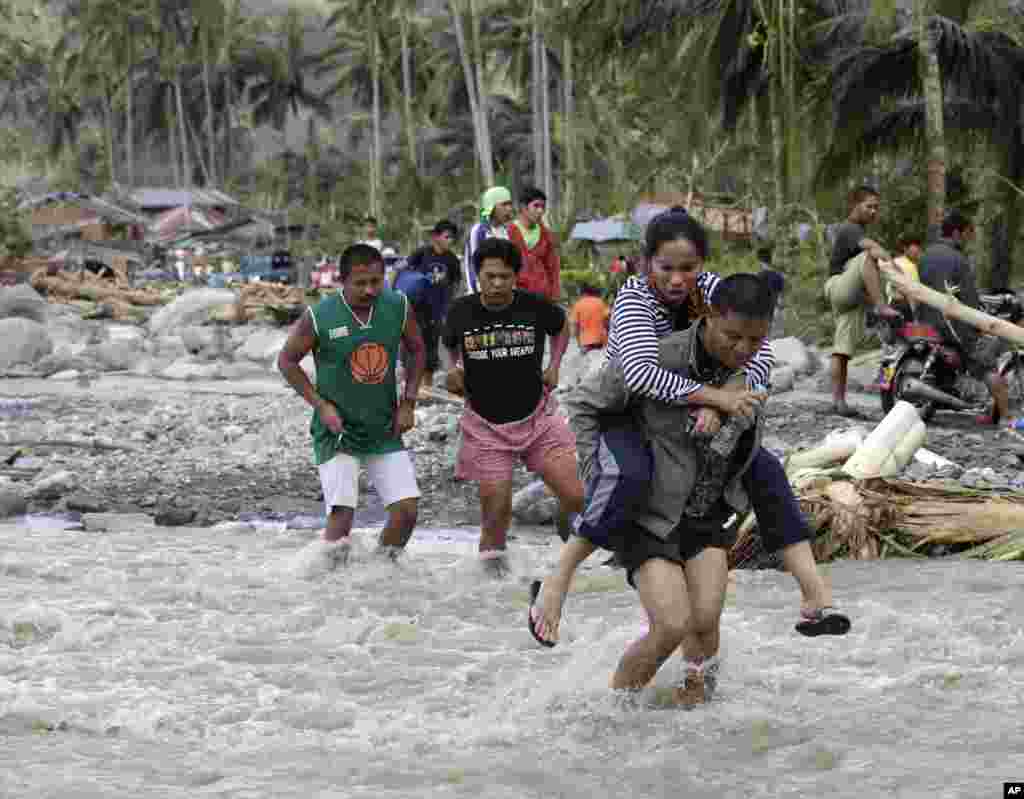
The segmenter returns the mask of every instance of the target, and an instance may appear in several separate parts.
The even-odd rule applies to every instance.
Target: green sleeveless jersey
[[[310,429],[313,439],[315,463],[319,465],[329,461],[339,452],[355,455],[383,454],[402,450],[404,446],[400,437],[393,436],[393,427],[397,401],[396,365],[407,313],[407,301],[404,295],[386,289],[380,294],[365,325],[354,316],[340,290],[310,308],[316,340],[314,351],[317,394],[335,405],[343,422],[343,431],[340,436],[330,431],[315,410]]]

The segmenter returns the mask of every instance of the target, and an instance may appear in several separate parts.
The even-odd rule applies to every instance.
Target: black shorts
[[[647,560],[658,558],[677,563],[681,566],[701,553],[704,549],[713,548],[729,550],[736,542],[742,517],[723,502],[719,502],[708,515],[702,518],[690,518],[685,516],[669,535],[667,539],[661,539],[634,523],[619,553],[619,559],[626,569],[628,583],[635,588],[634,573]]]

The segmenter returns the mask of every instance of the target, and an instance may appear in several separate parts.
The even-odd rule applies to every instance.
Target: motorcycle
[[[931,325],[904,319],[889,324],[889,351],[883,356],[879,377],[879,387],[883,410],[888,413],[899,399],[914,405],[922,419],[928,423],[939,409],[988,413],[991,408],[991,400],[986,386],[967,373],[964,353],[960,348],[943,340],[940,331]],[[1019,416],[1024,405],[1024,354],[1011,349],[998,358],[997,371],[1007,380],[1010,390],[1010,417]],[[980,296],[982,308],[985,312],[1016,324],[1024,318],[1024,305],[1019,297],[1010,291]]]

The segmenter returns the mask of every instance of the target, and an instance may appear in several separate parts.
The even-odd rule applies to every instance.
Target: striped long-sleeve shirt
[[[658,356],[658,340],[674,331],[675,311],[663,302],[643,277],[631,277],[616,296],[612,311],[609,339],[605,357],[620,359],[626,384],[631,393],[671,404],[686,404],[688,395],[701,388],[702,384],[660,367]],[[747,386],[753,388],[767,388],[770,384],[770,376],[774,363],[774,355],[770,343],[766,341],[746,366]],[[714,272],[702,272],[697,279],[697,286],[708,303],[721,278]]]

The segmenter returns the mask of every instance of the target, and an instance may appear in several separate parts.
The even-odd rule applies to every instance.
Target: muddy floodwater
[[[680,671],[674,659],[636,703],[613,698],[606,683],[623,648],[644,627],[638,601],[619,572],[588,562],[567,602],[564,641],[552,651],[538,648],[525,629],[528,581],[552,565],[558,551],[552,540],[524,532],[514,544],[514,576],[500,583],[483,576],[474,557],[477,530],[420,530],[399,565],[373,559],[371,532],[360,530],[353,562],[343,571],[328,571],[312,530],[285,529],[284,525],[231,523],[208,529],[147,527],[104,532],[67,529],[52,519],[26,518],[0,526],[0,793],[6,799],[184,797],[447,797],[600,799],[604,797],[939,797],[979,799],[1001,796],[1003,780],[1024,780],[1024,568],[1019,564],[953,560],[841,562],[828,567],[838,604],[853,618],[853,631],[844,638],[804,639],[793,631],[798,597],[792,578],[774,571],[737,572],[723,620],[723,672],[715,701],[690,713],[659,704]]]

